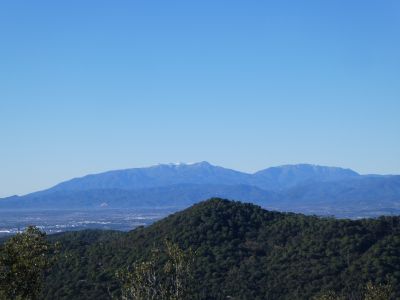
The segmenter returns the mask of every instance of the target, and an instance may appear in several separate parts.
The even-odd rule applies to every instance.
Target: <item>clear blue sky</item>
[[[43,1],[0,1],[0,196],[26,193],[45,188],[69,178],[112,169],[146,166],[158,163],[202,161],[250,172],[270,166],[295,163],[308,163],[348,167],[362,173],[400,173],[400,1],[337,0],[333,1],[219,1],[213,0],[183,1]]]

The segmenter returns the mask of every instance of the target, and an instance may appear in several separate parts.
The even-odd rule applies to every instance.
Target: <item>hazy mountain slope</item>
[[[221,197],[240,200],[246,200],[261,204],[265,203],[272,199],[276,198],[274,193],[265,191],[253,186],[239,185],[195,184],[182,184],[163,187],[158,187],[132,190],[114,189],[72,190],[48,191],[45,193],[36,193],[20,197],[13,197],[6,200],[0,201],[0,209],[78,209],[133,208],[170,207],[183,208],[208,198],[215,197]]]
[[[381,215],[396,215],[400,214],[400,176],[381,176],[377,177],[361,176],[354,179],[330,182],[316,182],[298,186],[276,193],[274,198],[270,198],[270,201],[264,205],[266,208],[282,211],[289,211],[320,215],[331,215],[348,218],[373,217]]]
[[[334,167],[319,166],[306,164],[299,164],[297,165],[288,165],[268,168],[255,173],[252,177],[252,184],[267,190],[280,190],[290,188],[295,186],[313,182],[320,182],[344,180],[357,178],[361,176],[353,170]]]
[[[111,171],[99,174],[89,175],[81,178],[77,178],[58,184],[50,190],[80,190],[103,189],[115,188],[120,189],[134,189],[166,186],[170,185],[185,184],[245,184],[249,181],[250,175],[248,174],[212,165],[206,162],[191,164],[163,164],[146,168],[136,168],[132,169]]]
[[[326,167],[303,164],[270,168],[251,174],[241,172],[212,165],[207,162],[202,162],[191,164],[163,164],[146,168],[139,168],[111,171],[103,173],[90,175],[74,179],[61,183],[50,189],[51,191],[70,190],[113,189],[134,189],[156,187],[183,184],[196,184],[251,185],[268,190],[275,190],[282,189],[309,182],[324,181],[334,181],[354,178],[359,176],[356,172],[346,169],[331,167]]]
[[[356,203],[372,203],[383,206],[392,205],[398,205],[400,208],[400,176],[383,176],[381,177],[359,177],[356,179],[344,180],[333,182],[323,182],[313,183],[292,188],[280,193],[279,197],[280,201],[290,201],[291,204],[302,203],[311,203],[315,204],[322,203],[334,203],[340,205],[351,202]]]
[[[146,228],[139,228],[126,234],[103,233],[95,232],[92,237],[91,232],[60,234],[56,239],[61,242],[63,254],[47,278],[45,292],[45,299],[109,299],[109,293],[118,293],[118,285],[114,275],[116,270],[149,255],[154,247],[162,248],[165,238],[175,242],[185,249],[191,246],[197,253],[194,271],[194,279],[193,299],[252,299],[309,299],[323,291],[332,290],[350,295],[362,290],[368,281],[379,283],[392,282],[396,295],[400,297],[400,217],[392,217],[358,221],[323,219],[301,215],[266,211],[256,206],[217,199],[213,199],[195,205],[181,212],[172,215]]]
[[[211,197],[220,197],[238,200],[251,201],[270,209],[299,212],[322,215],[327,214],[342,217],[357,217],[376,216],[382,214],[396,214],[400,212],[400,176],[362,176],[351,170],[347,169],[301,164],[269,168],[252,174],[248,174],[212,165],[206,162],[191,164],[172,164],[141,168],[113,171],[73,179],[59,184],[52,188],[20,197],[11,197],[0,200],[0,209],[83,209],[104,208],[171,207],[181,208]]]

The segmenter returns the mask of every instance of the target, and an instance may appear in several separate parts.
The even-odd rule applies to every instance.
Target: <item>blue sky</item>
[[[45,188],[69,178],[113,169],[145,166],[165,162],[189,162],[206,160],[214,164],[250,172],[270,166],[295,163],[308,163],[348,167],[363,173],[400,173],[400,1],[339,0],[335,1],[116,1],[39,1],[1,1],[0,10],[0,196],[26,193]]]

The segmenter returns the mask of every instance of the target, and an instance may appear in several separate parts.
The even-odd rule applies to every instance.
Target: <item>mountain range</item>
[[[400,175],[361,175],[350,169],[303,164],[272,167],[251,174],[212,165],[208,161],[190,164],[162,164],[145,168],[137,168],[118,170],[71,179],[46,190],[22,196],[16,196],[0,199],[0,209],[86,209],[170,207],[180,209],[210,197],[219,197],[252,202],[269,209],[284,211],[302,212],[307,214],[330,215],[355,218],[400,213]]]

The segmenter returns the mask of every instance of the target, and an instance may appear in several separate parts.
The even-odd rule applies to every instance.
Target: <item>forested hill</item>
[[[72,232],[50,237],[62,243],[60,259],[46,279],[44,299],[110,299],[111,294],[118,295],[119,287],[115,277],[115,271],[149,255],[154,248],[162,248],[166,238],[177,243],[184,249],[191,247],[197,252],[194,269],[194,286],[192,299],[244,299],[310,299],[318,294],[333,291],[356,297],[368,282],[379,283],[390,283],[396,297],[400,297],[400,217],[386,217],[354,221],[312,217],[298,214],[271,212],[254,205],[218,199],[211,199],[174,214],[146,228],[142,227],[127,233],[94,231]]]

